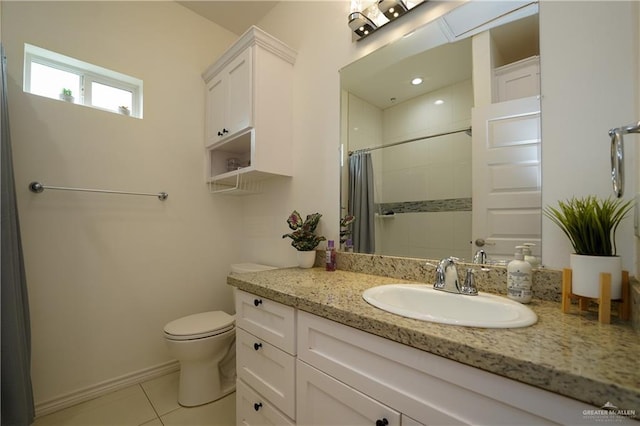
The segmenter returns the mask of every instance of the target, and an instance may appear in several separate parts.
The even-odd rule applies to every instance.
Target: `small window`
[[[25,43],[25,63],[24,92],[92,107],[116,113],[142,118],[142,80],[84,62]]]

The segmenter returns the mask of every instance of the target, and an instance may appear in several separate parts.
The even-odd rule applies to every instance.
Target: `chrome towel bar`
[[[156,196],[159,200],[163,201],[167,199],[169,195],[165,192],[153,193],[145,193],[133,192],[119,191],[109,190],[95,189],[77,188],[65,187],[47,186],[40,183],[41,182],[34,181],[29,184],[29,188],[31,192],[38,193],[42,193],[45,189],[58,190],[72,191],[89,192],[104,193],[117,194],[129,195],[152,196]]]
[[[611,175],[614,193],[617,198],[621,198],[624,192],[624,158],[623,135],[631,133],[640,133],[640,121],[638,123],[617,128],[613,128],[609,130],[609,135],[611,138]]]

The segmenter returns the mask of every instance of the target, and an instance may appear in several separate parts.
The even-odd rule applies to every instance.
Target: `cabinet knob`
[[[262,346],[262,343],[254,343],[253,348],[254,346],[254,350],[258,351]]]
[[[263,303],[261,299],[254,299],[254,306],[258,307],[260,305]]]
[[[385,418],[381,419],[376,420],[376,426],[387,426],[389,423],[387,419]]]
[[[255,411],[259,411],[259,409],[263,406],[262,403],[254,403],[254,409]]]

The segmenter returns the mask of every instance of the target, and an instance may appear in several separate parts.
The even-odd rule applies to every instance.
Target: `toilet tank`
[[[272,266],[253,263],[239,263],[235,264],[231,264],[231,273],[238,273],[257,272],[275,269],[277,269],[276,267]]]

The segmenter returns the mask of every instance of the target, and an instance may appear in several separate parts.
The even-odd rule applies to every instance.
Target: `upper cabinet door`
[[[253,96],[251,48],[247,48],[210,81],[207,86],[207,136],[206,145],[217,143],[237,134],[246,129],[253,126]]]
[[[253,126],[253,96],[252,73],[252,60],[251,56],[253,49],[249,47],[237,57],[225,70],[227,82],[227,112],[226,125],[229,131],[229,135],[235,134]]]
[[[226,91],[226,85],[221,74],[207,84],[206,103],[206,145],[212,144],[221,140],[223,135],[222,131],[225,125]]]

